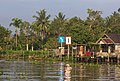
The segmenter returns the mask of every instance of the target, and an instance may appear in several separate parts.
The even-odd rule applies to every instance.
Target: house
[[[100,50],[99,54],[100,53],[104,55],[104,56],[108,55],[109,52],[111,55],[115,55],[115,56],[120,53],[120,34],[113,34],[107,33],[109,34],[105,34],[95,43],[98,44],[99,44],[101,49]]]

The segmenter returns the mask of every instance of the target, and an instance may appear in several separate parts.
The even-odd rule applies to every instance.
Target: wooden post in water
[[[108,53],[108,62],[110,62],[110,53]]]
[[[98,63],[98,56],[97,58],[97,65]]]
[[[74,59],[74,55],[76,59],[77,48],[77,44],[76,46],[72,47],[72,62]],[[74,51],[75,51],[75,52],[74,53]]]
[[[120,55],[118,53],[117,58],[117,62],[119,65],[120,61]]]
[[[111,50],[109,45],[108,50],[108,62],[110,62],[110,56]]]
[[[76,43],[76,47],[75,58],[75,62],[77,58],[76,59],[77,55],[77,45]]]

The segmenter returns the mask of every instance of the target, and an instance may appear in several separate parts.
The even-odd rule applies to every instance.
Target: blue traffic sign
[[[65,37],[63,36],[59,36],[59,41],[58,39],[59,43],[61,43],[65,42]]]

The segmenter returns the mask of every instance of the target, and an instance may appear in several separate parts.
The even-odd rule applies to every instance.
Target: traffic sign
[[[65,42],[65,37],[63,36],[59,36],[59,41],[58,39],[59,43],[61,43]]]
[[[66,37],[66,44],[69,45],[71,44],[71,37]]]

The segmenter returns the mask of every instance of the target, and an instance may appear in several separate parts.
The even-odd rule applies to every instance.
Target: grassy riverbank
[[[27,60],[36,62],[43,61],[47,61],[52,63],[57,62],[62,62],[75,64],[73,63],[86,64],[90,64],[90,65],[94,64],[92,65],[97,64],[103,64],[101,63],[97,63],[94,57],[94,59],[93,59],[89,57],[82,58],[82,62],[80,57],[79,59],[75,57],[72,57],[70,54],[69,59],[67,55],[61,56],[63,57],[59,56],[55,56],[57,55],[52,51],[44,50],[28,51],[20,50],[19,51],[7,50],[5,51],[0,51],[0,60],[9,60],[7,61],[12,60]]]
[[[38,51],[40,50],[32,51],[26,51],[22,50],[16,51],[11,50],[8,50],[4,51],[0,51],[0,60],[26,60],[35,61],[39,61],[43,60],[52,62],[56,61],[71,62],[76,62],[77,59],[72,57],[72,56],[68,57],[70,58],[68,59],[67,55],[65,55],[61,57],[62,56],[56,56],[56,54],[52,51],[44,50]]]
[[[40,51],[25,51],[21,50],[17,51],[9,50],[5,50],[7,51],[0,51],[0,59],[11,60],[15,60],[19,59],[28,60],[30,59],[31,61],[32,59],[35,60],[32,58],[43,58],[47,56],[48,56],[48,51],[42,51],[44,50]],[[52,52],[51,51],[51,53],[52,53]],[[49,54],[50,54],[50,53],[49,52]]]

